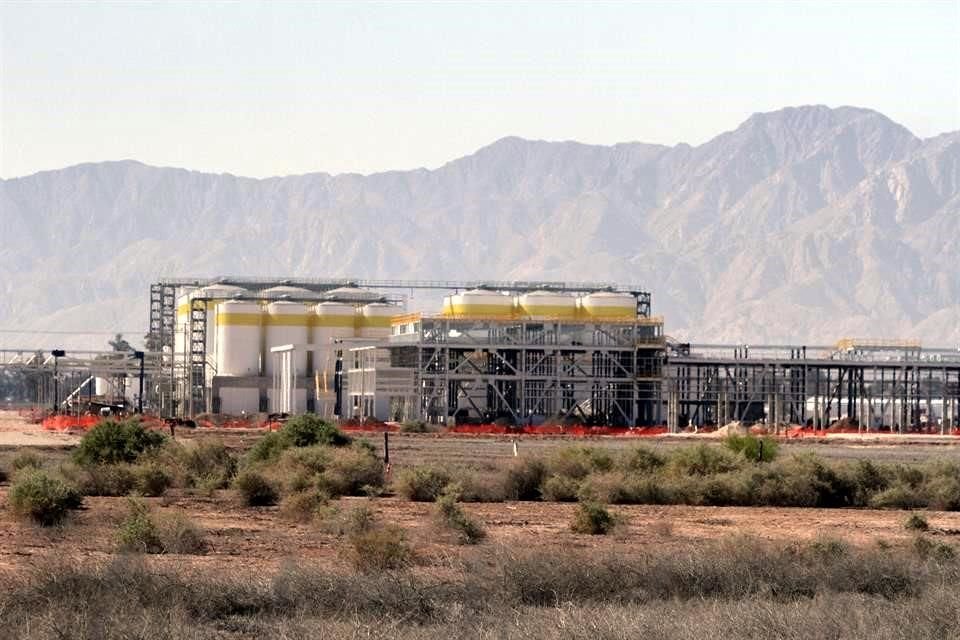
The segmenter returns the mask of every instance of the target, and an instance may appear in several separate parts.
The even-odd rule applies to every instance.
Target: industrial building
[[[151,286],[149,349],[160,352],[161,371],[155,403],[164,415],[283,413],[313,412],[329,417],[402,421],[421,420],[444,425],[495,422],[523,425],[578,423],[614,426],[666,425],[671,430],[722,425],[732,421],[824,427],[844,418],[870,430],[954,429],[960,419],[960,350],[922,347],[919,342],[845,340],[826,346],[681,344],[665,335],[662,319],[651,315],[651,296],[640,287],[608,283],[407,281],[220,278],[163,280]],[[436,313],[408,308],[411,294],[422,289],[437,295]]]

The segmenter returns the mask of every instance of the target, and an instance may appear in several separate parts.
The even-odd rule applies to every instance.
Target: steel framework
[[[944,349],[923,349],[916,343],[867,341],[842,341],[835,346],[808,346],[672,345],[665,370],[664,393],[667,405],[667,426],[674,431],[689,425],[723,425],[730,421],[763,422],[778,425],[790,423],[822,428],[844,418],[862,430],[916,431],[924,428],[944,431],[957,427],[960,416],[960,352]]]

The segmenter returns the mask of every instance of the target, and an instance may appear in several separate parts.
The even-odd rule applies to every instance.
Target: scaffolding
[[[441,424],[506,421],[512,424],[534,424],[547,420],[623,426],[653,425],[661,422],[660,386],[664,347],[661,319],[639,317],[631,320],[589,321],[432,316],[416,314],[397,319],[390,347],[391,367],[413,369],[417,407],[407,407],[404,413],[413,418]]]

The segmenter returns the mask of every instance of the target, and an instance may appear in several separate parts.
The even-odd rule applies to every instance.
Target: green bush
[[[367,448],[362,446],[334,448],[329,464],[320,476],[319,481],[319,487],[331,496],[338,496],[347,495],[356,496],[367,495],[373,490],[383,487],[384,483],[384,466],[381,460]]]
[[[137,419],[119,422],[108,420],[99,424],[84,435],[73,455],[75,462],[82,466],[89,466],[105,464],[132,463],[145,453],[154,451],[161,447],[166,439],[163,434],[145,429]]]
[[[448,486],[438,498],[434,507],[436,520],[441,528],[451,531],[455,534],[460,544],[478,544],[485,536],[485,532],[480,524],[468,516],[457,502],[459,498],[459,486],[455,484]]]
[[[385,525],[352,533],[349,537],[350,560],[357,570],[363,572],[377,572],[405,568],[412,561],[412,550],[406,540],[406,536],[403,530],[395,525]]]
[[[280,432],[269,432],[260,437],[248,451],[246,457],[246,461],[251,464],[271,461],[277,459],[288,446],[286,439],[282,436]]]
[[[584,502],[579,504],[575,513],[574,518],[571,524],[571,530],[577,533],[595,535],[604,535],[612,531],[616,524],[616,519],[603,505],[593,502]]]
[[[120,523],[116,536],[118,545],[121,550],[130,552],[147,553],[161,553],[163,549],[159,537],[156,525],[150,516],[147,505],[137,500],[129,500],[129,515]]]
[[[294,447],[306,447],[316,445],[323,445],[337,447],[347,446],[351,443],[351,439],[340,431],[337,427],[312,414],[304,414],[289,419],[282,427],[279,432],[288,445]]]
[[[751,435],[741,435],[731,434],[724,440],[724,446],[731,451],[739,454],[745,459],[749,461],[766,462],[771,462],[777,457],[779,445],[775,439],[768,437],[761,438]]]
[[[929,530],[929,524],[926,518],[919,514],[914,513],[909,516],[904,523],[904,528],[911,531],[925,531]]]
[[[944,511],[955,511],[960,510],[960,478],[954,477],[934,476],[927,479],[921,489],[928,505],[932,509]]]
[[[409,500],[417,502],[431,502],[435,500],[451,480],[450,475],[444,470],[431,466],[422,465],[402,470],[395,481],[395,491]]]
[[[82,503],[82,496],[76,489],[38,469],[26,469],[17,475],[9,491],[8,498],[13,513],[20,517],[28,518],[43,526],[54,526],[64,521],[70,510],[79,508]]]
[[[277,489],[262,473],[249,469],[241,472],[234,481],[234,485],[246,506],[267,506],[275,504],[279,498]]]
[[[542,496],[540,488],[547,474],[547,468],[544,462],[538,458],[515,458],[505,470],[505,491],[508,499],[524,501],[539,500]]]
[[[36,453],[32,451],[26,450],[17,454],[12,460],[11,465],[14,471],[18,471],[29,468],[36,469],[42,468],[43,464],[42,458]]]

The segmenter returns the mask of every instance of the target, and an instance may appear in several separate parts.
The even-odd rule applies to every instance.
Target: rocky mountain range
[[[960,346],[960,131],[922,140],[878,112],[860,108],[809,106],[755,114],[738,127],[699,146],[632,143],[603,146],[506,138],[438,168],[367,175],[318,173],[262,179],[148,166],[132,160],[87,164],[0,181],[0,330],[0,346],[39,346],[71,338],[8,333],[12,329],[146,331],[149,283],[161,276],[261,275],[447,279],[599,280],[641,284],[653,293],[654,313],[665,315],[668,334],[698,342],[829,344],[841,337],[917,338],[929,345]]]

